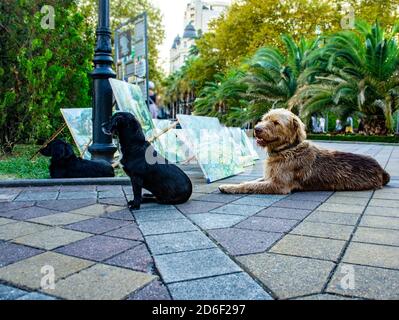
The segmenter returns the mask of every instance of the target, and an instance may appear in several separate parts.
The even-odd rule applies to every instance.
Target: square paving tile
[[[339,240],[317,238],[302,236],[291,235],[287,235],[275,245],[273,247],[270,252],[303,257],[315,258],[325,260],[337,261],[341,253],[346,242]]]
[[[1,284],[0,285],[0,301],[3,300],[14,300],[27,294],[27,292],[23,290],[9,286],[8,286]]]
[[[268,207],[274,203],[282,199],[274,198],[265,198],[249,196],[245,196],[245,197],[239,199],[231,203],[234,204],[239,205],[256,206],[263,207]]]
[[[154,273],[154,263],[152,258],[147,248],[144,244],[138,243],[140,244],[112,258],[105,261],[104,263],[117,266],[135,270],[148,273]]]
[[[264,208],[259,206],[239,204],[227,204],[211,211],[209,212],[212,213],[218,213],[232,215],[251,216],[255,214]]]
[[[227,228],[223,229],[212,230],[208,233],[232,255],[240,255],[247,254],[264,252],[270,247],[279,239],[282,237],[283,233],[265,232],[258,231],[233,228]]]
[[[253,230],[273,232],[287,232],[293,228],[298,222],[297,220],[281,219],[262,217],[255,216],[257,217],[252,217],[236,225],[237,228],[241,228]]]
[[[372,267],[346,264],[340,264],[335,272],[327,290],[329,292],[352,296],[362,297],[367,299],[388,300],[399,300],[399,271]],[[354,275],[354,285],[352,288],[348,288],[346,279],[349,270],[352,270]]]
[[[192,201],[192,200],[180,205],[175,206],[180,210],[180,211],[186,214],[192,214],[205,213],[217,208],[221,206],[225,203],[210,202],[200,201]]]
[[[260,254],[238,257],[238,259],[256,278],[269,288],[281,299],[291,298],[303,295],[322,292],[321,291],[328,279],[329,275],[335,264],[332,262],[299,257],[288,256],[275,254],[263,253]]]
[[[52,266],[54,270],[55,281],[86,268],[92,265],[93,263],[89,261],[75,258],[51,252],[47,252],[15,263],[7,266],[0,269],[0,279],[21,286],[27,287],[33,289],[39,289],[41,286],[41,281],[44,275],[41,271],[44,266]]]
[[[349,226],[343,225],[322,223],[312,222],[302,222],[301,224],[291,231],[291,234],[311,236],[333,239],[342,240],[348,240],[350,237],[354,229],[354,226]]]
[[[140,242],[99,235],[97,235],[68,245],[64,247],[57,249],[56,251],[63,254],[74,256],[96,261],[102,261],[116,255],[129,249],[140,244]]]
[[[3,216],[2,213],[7,213],[11,210],[15,210],[32,206],[36,203],[32,201],[27,201],[29,202],[0,202],[0,216]]]
[[[197,224],[200,228],[208,230],[209,229],[215,229],[232,227],[246,218],[247,217],[236,215],[230,215],[214,213],[207,213],[203,214],[191,214],[187,216]]]
[[[99,216],[121,210],[121,207],[101,204],[95,204],[93,205],[81,208],[71,211],[71,213],[74,213],[84,215],[95,216]]]
[[[59,213],[41,217],[35,218],[28,220],[31,222],[47,225],[52,226],[60,226],[82,221],[89,219],[90,219],[90,217],[82,215],[75,214],[62,212],[63,213]]]
[[[56,200],[58,195],[58,191],[42,191],[44,192],[36,191],[25,191],[19,194],[19,196],[13,201],[31,201],[50,200]]]
[[[113,197],[111,198],[102,198],[98,199],[98,202],[101,204],[114,205],[124,207],[128,208],[127,207],[127,201],[125,197]]]
[[[52,250],[58,247],[66,245],[86,238],[92,235],[86,233],[63,229],[56,227],[50,229],[39,232],[32,234],[27,235],[14,239],[13,241],[20,244],[28,245],[33,247],[40,248],[48,250]]]
[[[336,192],[335,195],[338,196],[344,196],[353,198],[354,197],[358,197],[369,198],[372,196],[373,192],[372,190],[368,191],[344,191]]]
[[[354,226],[356,225],[361,214],[341,213],[337,212],[319,211],[317,210],[311,214],[307,217],[305,221],[308,222],[312,222],[327,223],[334,224],[349,225]]]
[[[386,200],[398,199],[399,197],[399,189],[388,188],[386,189],[376,190],[373,196],[373,198],[378,199],[388,199]]]
[[[138,301],[147,300],[171,300],[171,299],[170,295],[165,285],[163,285],[161,281],[156,280],[147,285],[143,288],[138,290],[134,293],[130,294],[127,300],[140,300]]]
[[[180,233],[146,236],[146,241],[151,251],[154,255],[179,252],[185,251],[189,251],[201,249],[214,248],[215,244],[201,232],[197,231]]]
[[[152,210],[138,211],[134,212],[134,216],[136,220],[141,222],[150,221],[174,220],[179,219],[185,219],[185,216],[176,209],[169,209],[167,210],[158,210],[150,211]]]
[[[148,210],[152,211],[159,210],[163,211],[165,210],[174,209],[176,208],[172,205],[164,205],[156,203],[143,203],[145,204],[141,204],[140,210],[136,212],[142,212]],[[132,200],[129,198],[128,196],[128,200]]]
[[[128,225],[106,233],[103,235],[110,236],[120,238],[128,239],[131,240],[142,241],[144,240],[141,232],[137,225],[134,223],[132,223]]]
[[[34,206],[33,206],[31,207],[23,208],[15,210],[12,210],[7,213],[8,217],[17,220],[26,220],[38,217],[46,216],[58,213],[60,212],[48,209]],[[2,216],[5,216],[4,212]]]
[[[8,193],[0,193],[0,202],[7,201],[11,201],[13,200],[18,196],[19,192],[12,192]]]
[[[35,292],[31,292],[18,298],[15,300],[29,300],[33,301],[44,300],[58,300],[55,298],[41,293]]]
[[[396,200],[378,199],[372,199],[369,204],[371,206],[378,206],[383,207],[398,208],[399,206],[399,200],[397,200],[399,197],[396,197]]]
[[[56,210],[66,212],[74,210],[92,205],[96,203],[96,199],[80,199],[78,200],[58,200],[38,201],[36,204],[37,206],[50,209],[52,210]]]
[[[144,286],[155,279],[157,277],[143,273],[106,265],[98,264],[60,281],[56,284],[56,288],[51,293],[66,299],[77,300],[118,300],[122,299],[134,291]]]
[[[156,256],[154,257],[156,265],[163,278],[166,283],[188,280],[236,272],[241,270],[232,260],[219,249],[207,249],[203,250],[177,253]]]
[[[370,215],[382,216],[393,217],[399,218],[399,208],[379,207],[368,206],[365,212],[365,216]]]
[[[249,276],[245,273],[240,273],[225,275],[209,278],[187,281],[171,284],[168,286],[170,290],[172,297],[177,300],[272,300],[271,296],[266,292]]]
[[[113,219],[99,218],[94,218],[78,222],[65,226],[65,228],[73,230],[91,233],[96,234],[101,234],[106,232],[111,231],[126,225],[130,224],[132,222],[126,221]]]
[[[399,269],[399,247],[386,246],[382,245],[368,244],[352,242],[349,246],[344,256],[342,261],[348,263],[380,267],[396,269]]]
[[[354,205],[365,206],[368,204],[369,200],[369,198],[355,197],[348,197],[336,195],[331,196],[326,202],[327,203],[343,204],[350,205]]]
[[[352,240],[358,242],[359,242],[390,245],[395,246],[399,246],[399,230],[380,229],[374,228],[359,227],[356,231],[354,236]]]
[[[98,193],[98,197],[99,199],[110,198],[121,198],[125,199],[125,204],[126,202],[126,201],[123,190],[122,189],[119,189],[115,190],[111,190],[99,191]]]
[[[116,211],[102,215],[101,217],[104,218],[108,218],[120,220],[130,221],[134,221],[134,217],[132,213],[129,209],[123,209],[119,211]]]
[[[182,232],[189,231],[194,231],[198,229],[187,219],[178,219],[180,220],[175,220],[153,221],[138,221],[140,228],[142,232],[145,236],[150,235],[162,234]]]
[[[32,223],[26,222],[20,221],[22,222],[13,223],[0,226],[0,239],[7,240],[15,239],[16,238],[31,234],[50,229],[50,227]]]
[[[377,216],[373,216],[367,215],[361,219],[360,226],[376,228],[382,228],[399,230],[399,218]]]
[[[24,246],[8,242],[0,242],[0,268],[5,266],[16,262],[33,256],[44,252],[41,250]]]
[[[309,210],[295,209],[289,208],[271,207],[260,211],[260,212],[255,215],[258,216],[274,218],[291,219],[294,220],[301,220],[308,216],[311,211]]]
[[[283,199],[273,204],[274,207],[293,208],[296,209],[313,210],[317,208],[320,204],[320,202],[313,201],[295,200],[291,200]]]
[[[344,213],[361,214],[366,206],[352,205],[343,204],[329,203],[324,203],[317,209],[320,211],[324,211],[337,212]]]

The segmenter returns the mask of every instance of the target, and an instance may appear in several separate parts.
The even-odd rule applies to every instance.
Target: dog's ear
[[[293,118],[293,124],[294,130],[296,134],[297,138],[300,142],[304,141],[306,138],[306,132],[305,127],[302,121],[296,116],[294,117]]]

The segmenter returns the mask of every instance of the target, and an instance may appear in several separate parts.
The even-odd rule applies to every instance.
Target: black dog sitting
[[[48,157],[52,157],[51,160],[49,169],[51,178],[85,178],[108,177],[114,177],[114,169],[108,162],[101,160],[92,161],[79,158],[75,155],[71,145],[61,140],[58,139],[51,142],[45,147],[40,150],[41,154]]]
[[[176,165],[170,164],[154,150],[150,143],[146,141],[140,124],[132,114],[124,112],[120,112],[113,115],[110,121],[102,125],[103,132],[110,135],[114,134],[118,136],[121,148],[122,158],[120,162],[124,170],[131,180],[134,196],[134,200],[128,203],[130,209],[135,210],[139,209],[141,203],[155,201],[161,204],[180,204],[186,202],[190,197],[192,193],[192,184],[188,176],[179,168]],[[152,193],[150,196],[142,195],[142,187]]]

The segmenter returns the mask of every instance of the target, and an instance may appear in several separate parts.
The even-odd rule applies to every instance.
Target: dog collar
[[[297,143],[290,144],[280,149],[274,150],[272,152],[268,152],[269,157],[272,156],[278,155],[279,154],[284,151],[297,147],[300,143],[301,142],[295,142]]]

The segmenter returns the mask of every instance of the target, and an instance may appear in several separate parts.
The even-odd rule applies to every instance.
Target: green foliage
[[[52,5],[55,10],[55,29],[45,29],[41,27],[41,21],[44,15],[40,13],[43,1],[7,0],[0,3],[0,41],[2,45],[0,49],[1,90],[0,95],[0,143],[2,151],[10,152],[18,141],[34,141],[39,138],[46,139],[59,127],[62,121],[59,108],[76,107],[88,107],[91,103],[89,92],[90,86],[88,75],[92,68],[91,61],[93,56],[94,32],[83,16],[77,12],[77,7],[74,0],[47,1],[46,5]]]

